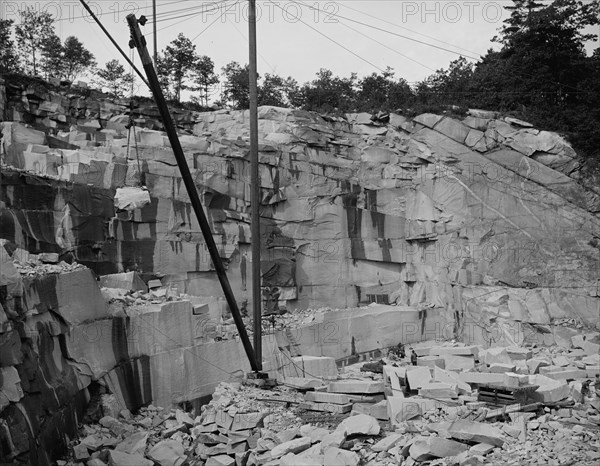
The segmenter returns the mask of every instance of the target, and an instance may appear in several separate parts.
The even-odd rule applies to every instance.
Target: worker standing
[[[411,353],[410,356],[411,363],[413,366],[417,366],[417,357],[416,353],[413,348],[410,348]]]

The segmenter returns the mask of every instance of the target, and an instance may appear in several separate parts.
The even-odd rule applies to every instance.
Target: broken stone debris
[[[410,457],[416,461],[420,462],[436,458],[453,457],[467,450],[468,446],[462,443],[453,440],[441,438],[430,438],[420,439],[413,441],[409,449]]]
[[[337,429],[342,432],[347,436],[351,436],[356,434],[369,435],[378,435],[380,431],[380,427],[378,422],[374,417],[364,414],[360,414],[355,416],[350,416],[340,423]]]
[[[477,366],[477,371],[448,371],[436,366],[432,367],[394,366],[385,364],[381,380],[355,377],[359,373],[351,372],[349,377],[343,374],[343,380],[327,383],[320,379],[288,378],[297,382],[298,387],[308,391],[305,396],[307,402],[324,405],[319,407],[322,411],[325,406],[345,406],[335,414],[343,416],[351,405],[357,414],[366,414],[385,421],[389,418],[394,428],[413,430],[415,425],[404,425],[420,419],[436,419],[442,412],[447,416],[462,416],[466,414],[478,417],[484,407],[465,395],[477,390],[477,386],[483,382],[489,383],[496,376],[496,382],[511,385],[514,379],[519,387],[524,380],[522,374],[516,374],[496,372],[497,365]],[[211,462],[229,462],[224,458],[233,451],[234,460],[244,439],[232,434],[236,431],[240,432],[257,428],[261,416],[242,413],[231,414],[222,410],[215,411],[214,421],[197,426],[192,426],[196,421],[182,410],[175,410],[174,419],[146,418],[139,420],[138,428],[149,429],[161,425],[161,438],[170,438],[192,428],[196,435],[206,446],[210,454],[224,452],[218,459],[208,456]],[[535,365],[529,364],[530,360],[515,360],[510,362],[525,361],[525,368],[545,369],[546,375],[531,374],[528,378],[530,383],[540,385],[537,394],[543,402],[558,402],[564,400],[573,390],[560,379],[556,380],[546,374],[569,370],[580,361],[581,364],[595,363],[599,360],[594,356],[563,355],[570,361],[568,366],[549,366],[557,361],[557,355],[541,348],[532,353],[537,360]],[[111,438],[103,439],[101,443],[93,442],[88,436],[80,443],[86,446],[90,454],[110,448],[120,451],[130,449],[122,453],[137,455],[144,447],[143,436],[139,439],[132,437],[128,441]],[[113,415],[101,420],[105,427],[113,435],[125,436],[131,434],[125,422],[132,415],[126,410],[116,409]],[[428,397],[434,394],[426,389],[455,389],[462,394],[457,401],[464,404],[465,411],[451,406],[440,408],[440,404]],[[410,388],[409,373],[416,371],[410,378],[420,375],[428,382],[421,393],[421,401],[413,394],[405,398],[404,390]],[[179,461],[179,453],[167,448],[164,461]],[[270,449],[277,445],[272,440],[260,438],[257,447]],[[392,395],[382,402],[374,403],[386,391],[386,386],[393,388]],[[84,447],[78,445],[74,452],[80,459],[85,456]],[[343,446],[345,435],[331,444],[336,448]],[[456,400],[455,393],[444,393],[451,396],[440,397],[440,401],[450,398]],[[219,429],[225,429],[228,436],[218,434]],[[246,442],[249,446],[255,443],[250,437]],[[586,401],[580,391],[577,399]],[[144,293],[140,292],[137,299],[144,298]],[[435,345],[431,345],[426,352],[430,353]],[[158,298],[155,296],[148,296],[149,301]],[[304,407],[298,399],[299,410]],[[504,370],[513,367],[499,366]],[[114,419],[120,414],[123,420]],[[309,391],[313,389],[333,391]],[[469,357],[468,355],[452,354],[458,356]],[[338,403],[347,399],[349,403]],[[211,420],[209,414],[204,420]],[[413,433],[419,433],[422,429],[418,429]],[[340,436],[334,432],[330,436]],[[140,446],[135,448],[138,439]],[[117,297],[129,295],[116,294]],[[405,360],[399,364],[408,364]],[[573,375],[582,375],[579,371]],[[95,462],[99,458],[90,458]],[[289,437],[286,441],[295,440]]]
[[[593,462],[600,447],[598,432],[600,428],[600,402],[593,403],[597,395],[570,399],[571,387],[564,381],[537,374],[522,375],[509,372],[491,372],[492,366],[513,367],[489,358],[491,364],[477,366],[480,372],[447,371],[438,367],[391,366],[408,361],[384,361],[388,367],[383,373],[358,378],[360,364],[342,369],[338,380],[300,391],[283,385],[268,391],[235,383],[221,383],[214,392],[212,400],[197,417],[180,409],[142,408],[139,413],[123,413],[118,420],[107,415],[100,420],[100,427],[84,426],[85,438],[73,446],[73,459],[82,458],[114,464],[149,461],[162,465],[176,465],[195,458],[210,465],[244,464],[248,465],[303,464],[369,464],[438,461],[434,464],[478,464],[508,455],[509,465],[512,458],[523,460],[526,452],[536,451],[537,445],[547,445],[545,464],[555,464],[565,454],[539,437],[541,433],[564,439],[572,446],[581,445],[580,460]],[[458,395],[458,378],[468,373],[503,377],[498,383],[508,389],[534,384],[540,387],[534,393],[543,400],[537,412],[521,412],[510,406],[497,411],[511,414],[505,419],[486,416],[494,411],[486,402],[476,401],[479,387],[483,379],[466,377],[470,395]],[[377,403],[364,402],[381,396],[391,384],[392,374],[403,387],[402,396],[387,394],[385,399]],[[544,360],[553,358],[545,348],[536,348],[531,355]],[[416,390],[409,385],[411,380],[431,380]],[[342,410],[312,409],[312,405],[335,406]],[[385,408],[387,416],[373,416],[379,408]],[[378,422],[383,417],[389,417],[389,424]],[[586,452],[583,441],[591,445],[591,451]],[[287,405],[270,400],[287,399]],[[352,406],[353,413],[345,412],[346,406]],[[371,412],[357,412],[366,406]]]

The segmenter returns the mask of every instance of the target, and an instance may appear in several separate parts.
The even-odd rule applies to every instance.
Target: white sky
[[[340,0],[336,1],[314,0],[257,0],[258,17],[258,74],[271,73],[294,77],[300,84],[312,80],[320,67],[331,69],[336,76],[347,76],[354,71],[361,77],[391,65],[397,75],[412,83],[423,79],[462,54],[469,58],[476,58],[492,47],[499,47],[490,41],[509,14],[504,8],[511,0],[478,1],[428,0]],[[247,0],[187,0],[183,1],[157,0],[158,24],[158,50],[162,49],[181,32],[194,41],[198,52],[213,59],[217,71],[232,60],[247,64],[248,50]],[[19,21],[18,11],[28,5],[50,12],[56,19],[56,31],[63,41],[68,35],[76,35],[93,54],[100,65],[113,58],[123,59],[77,0],[37,1],[0,0],[0,17]],[[121,47],[129,54],[129,33],[125,18],[131,12],[152,17],[152,0],[117,1],[113,0],[94,0],[88,2]],[[152,54],[152,26],[150,21],[142,29]],[[364,23],[380,29],[371,28],[353,21]],[[139,58],[136,51],[134,61],[139,65]],[[335,40],[349,51],[327,39]],[[441,50],[431,45],[450,50]]]

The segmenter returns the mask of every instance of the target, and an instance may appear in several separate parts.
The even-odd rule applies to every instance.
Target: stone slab
[[[323,460],[323,464],[328,465],[335,465],[358,466],[360,463],[360,458],[356,452],[350,451],[333,447],[329,447],[324,453]],[[303,464],[309,464],[308,462]]]
[[[236,413],[233,417],[233,422],[229,430],[235,431],[239,431],[251,429],[261,426],[266,413],[256,412],[252,412],[248,413]]]
[[[470,372],[463,372],[458,374],[458,378],[462,381],[467,383],[482,384],[499,384],[503,383],[504,379],[504,373]]]
[[[109,452],[108,457],[108,461],[109,466],[151,466],[155,465],[153,461],[145,458],[141,455],[137,454],[129,454],[119,451],[113,450]]]
[[[133,291],[140,291],[147,292],[148,290],[146,285],[137,273],[138,272],[127,272],[114,274],[104,275],[100,277],[100,286],[102,287],[123,289]]]
[[[0,369],[0,410],[4,409],[10,402],[17,402],[25,395],[21,386],[21,380],[15,367],[4,367]]]
[[[433,367],[437,366],[443,369],[445,368],[445,361],[442,357],[436,356],[421,356],[423,357],[418,357],[417,362],[417,366]]]
[[[383,400],[379,402],[371,405],[368,405],[366,414],[369,414],[379,420],[385,420],[385,421],[389,420],[388,405],[387,400]],[[357,404],[353,405],[357,407]]]
[[[312,392],[307,392],[305,395],[305,400],[309,402],[324,403],[330,403],[343,405],[344,404],[348,404],[350,400],[349,399],[348,395],[344,394],[314,391]]]
[[[526,363],[527,366],[530,374],[535,374],[539,373],[542,367],[547,366],[550,364],[546,361],[541,359],[532,358],[527,360]]]
[[[570,390],[569,386],[565,381],[552,379],[543,375],[538,374],[536,375],[530,375],[529,380],[531,384],[539,385],[539,387],[533,394],[532,396],[534,400],[541,402],[551,403],[560,401],[569,396]]]
[[[334,358],[328,357],[305,356],[291,358],[293,363],[285,366],[283,372],[285,377],[291,376],[292,377],[332,378],[337,378],[338,374],[338,370]]]
[[[489,365],[497,363],[500,364],[510,364],[512,360],[504,347],[493,347],[485,350],[480,355],[479,359]]]
[[[586,370],[576,369],[568,369],[566,370],[552,371],[545,374],[546,377],[556,380],[570,380],[582,378],[586,378],[587,374]]]
[[[473,454],[480,455],[486,455],[492,451],[497,447],[495,446],[490,444],[484,443],[479,443],[469,448],[469,452]]]
[[[432,381],[431,371],[429,367],[412,367],[407,369],[406,376],[408,382],[411,390],[416,390],[429,383]]]
[[[283,384],[292,388],[303,390],[307,390],[317,388],[323,386],[323,381],[319,379],[300,377],[287,377],[283,379]]]
[[[502,431],[493,425],[480,422],[470,421],[461,419],[452,422],[447,431],[451,437],[462,440],[466,440],[475,442],[486,443],[496,446],[502,446],[505,441],[505,437]]]
[[[387,399],[388,407],[388,417],[393,426],[396,426],[403,422],[414,418],[436,408],[436,404],[434,400],[431,400],[417,397],[403,398],[392,396]]]
[[[58,309],[56,310],[65,320],[71,324],[75,324],[102,319],[108,317],[107,308],[106,304],[91,270],[89,269],[83,269],[75,271],[59,274],[56,283],[56,293],[58,300]]]
[[[458,389],[461,394],[470,394],[472,390],[469,384],[461,380],[458,373],[451,371],[447,371],[443,369],[435,367],[434,370],[434,380],[437,382],[443,382],[451,384],[456,384]]]
[[[401,442],[404,438],[402,434],[393,433],[388,435],[372,446],[372,450],[377,452],[388,451],[397,444]]]
[[[499,373],[512,372],[514,371],[516,367],[514,364],[496,363],[492,363],[489,367],[489,372],[494,373]]]
[[[343,432],[345,436],[360,435],[378,435],[381,429],[377,420],[372,416],[365,414],[360,414],[355,416],[351,416],[343,420],[336,429],[337,432]]]
[[[328,386],[328,392],[333,393],[362,394],[367,394],[382,393],[384,390],[383,382],[379,382],[358,380],[344,380],[342,381],[330,382]]]
[[[507,347],[506,350],[511,360],[526,360],[531,358],[532,354],[531,350],[527,349],[528,348],[514,347]]]
[[[436,458],[442,458],[455,456],[467,450],[468,446],[462,443],[449,439],[437,437],[432,437],[430,438],[419,438],[412,443],[408,450],[411,458],[415,461],[420,462]]]
[[[458,398],[458,390],[456,384],[452,385],[447,383],[439,382],[433,382],[423,385],[419,390],[419,395],[429,398]]]
[[[302,409],[314,411],[337,413],[343,414],[351,411],[353,405],[352,403],[344,404],[324,403],[306,402],[308,401],[297,404],[299,408]]]
[[[457,346],[453,347],[449,346],[438,346],[430,348],[430,355],[433,356],[458,355],[467,356],[478,356],[479,346]]]
[[[442,355],[445,361],[445,369],[452,371],[461,371],[470,370],[475,367],[474,360],[473,356],[469,356],[455,355],[450,354],[446,355]]]
[[[278,458],[287,454],[292,453],[296,454],[301,452],[307,449],[311,446],[312,440],[308,437],[302,437],[293,439],[275,446],[271,451],[272,458]]]

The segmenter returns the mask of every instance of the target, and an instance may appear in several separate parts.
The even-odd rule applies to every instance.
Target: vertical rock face
[[[206,315],[195,315],[190,300],[149,300],[127,307],[105,302],[104,292],[111,297],[111,289],[105,288],[101,291],[91,270],[80,265],[56,264],[31,266],[34,256],[12,248],[7,240],[0,240],[0,398],[0,464],[22,463],[46,465],[62,455],[69,438],[73,439],[91,397],[93,382],[111,392],[109,409],[114,416],[126,409],[134,410],[151,403],[165,407],[203,397],[212,392],[223,376],[250,370],[239,340],[234,339],[206,344]],[[110,284],[128,284],[130,288],[138,287],[141,280],[134,272],[105,281]],[[265,338],[265,354],[270,355],[276,348]],[[17,255],[21,258],[17,266],[13,265]]]
[[[174,112],[183,147],[239,304],[248,304],[251,279],[251,240],[261,241],[265,308],[272,309],[275,300],[289,308],[371,306],[360,311],[330,312],[308,332],[276,334],[278,346],[302,348],[302,353],[339,358],[405,341],[451,337],[484,345],[530,341],[549,343],[571,338],[553,322],[570,317],[595,326],[600,312],[599,269],[600,195],[576,182],[577,157],[561,136],[535,129],[515,119],[483,118],[477,113],[462,119],[424,113],[412,119],[392,114],[384,122],[365,114],[334,118],[296,110],[262,107],[259,111],[262,238],[250,238],[249,112],[224,110],[210,113]],[[127,147],[127,102],[109,102],[91,92],[88,97],[62,94],[42,88],[7,84],[5,100],[0,82],[0,99],[11,120],[1,123],[4,152],[0,183],[0,253],[1,419],[11,427],[10,442],[1,442],[2,455],[13,459],[29,452],[34,463],[45,464],[62,445],[56,434],[74,428],[89,397],[87,389],[92,380],[102,380],[125,406],[131,408],[150,402],[164,406],[209,394],[221,376],[247,367],[237,341],[206,343],[203,315],[194,316],[191,302],[162,304],[125,315],[108,310],[89,270],[76,268],[63,274],[22,275],[14,269],[8,256],[19,250],[59,254],[60,260],[76,260],[99,275],[123,273],[111,279],[127,281],[125,273],[135,271],[162,277],[162,283],[195,296],[219,296],[220,288],[173,155],[152,107],[137,108],[131,146]],[[145,186],[150,200],[119,206],[118,188]],[[445,355],[446,365],[465,356]],[[130,280],[127,286],[146,287]],[[202,374],[202,381],[187,374]]]
[[[83,322],[108,317],[105,303],[89,269],[75,267],[63,274],[55,274],[21,277],[8,256],[6,241],[2,241],[0,249],[0,351],[3,355],[0,370],[0,424],[6,428],[0,429],[0,461],[9,464],[24,462],[31,464],[48,464],[66,449],[67,437],[74,438],[89,398],[88,388],[91,379],[87,369],[69,360],[65,347],[70,344],[70,331]]]
[[[332,119],[299,110],[262,107],[259,112],[263,286],[266,305],[277,287],[280,301],[292,309],[322,306],[349,307],[372,302],[442,309],[448,323],[446,333],[459,333],[472,342],[521,341],[532,332],[528,324],[550,324],[554,319],[575,316],[588,323],[598,314],[599,248],[594,236],[599,230],[600,195],[577,184],[577,156],[563,138],[512,118],[481,118],[481,111],[462,119],[425,113],[411,120],[397,114],[382,122],[363,114]],[[182,291],[198,295],[215,294],[219,286],[170,148],[150,106],[136,109],[135,146],[127,147],[126,102],[113,103],[99,98],[62,95],[38,88],[10,85],[6,102],[15,121],[2,123],[7,163],[17,171],[2,171],[2,236],[24,249],[67,254],[101,274],[132,270],[159,274]],[[248,112],[223,110],[211,113],[174,112],[184,149],[239,303],[247,302],[251,269],[249,214]],[[151,203],[122,211],[115,207],[116,188],[146,185]],[[517,321],[515,326],[496,324]]]

